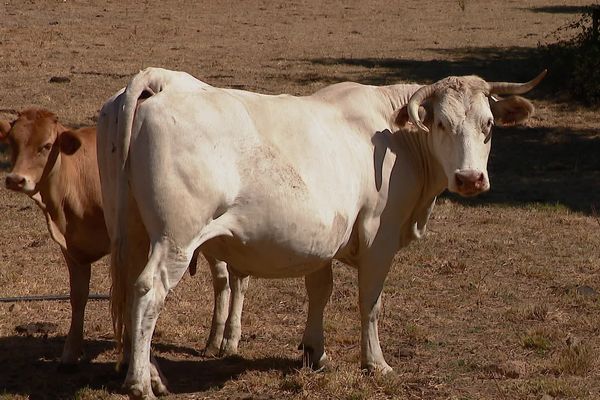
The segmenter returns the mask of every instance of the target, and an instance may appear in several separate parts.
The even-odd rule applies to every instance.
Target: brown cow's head
[[[47,110],[35,108],[23,110],[12,123],[0,120],[0,140],[7,141],[10,145],[12,153],[12,161],[13,169],[6,177],[5,185],[9,189],[32,195],[38,192],[40,183],[51,173],[61,152],[69,154],[73,154],[80,145],[79,139],[71,132],[67,130],[59,124],[55,115]]]

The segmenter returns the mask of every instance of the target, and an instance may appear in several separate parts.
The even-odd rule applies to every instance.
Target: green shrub
[[[576,21],[558,29],[552,35],[557,41],[542,47],[543,58],[552,75],[551,82],[560,90],[579,102],[588,105],[600,105],[600,41],[599,34],[600,6],[596,5],[588,7]]]

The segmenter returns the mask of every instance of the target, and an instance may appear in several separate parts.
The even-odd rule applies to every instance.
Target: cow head
[[[17,119],[10,123],[4,121],[0,122],[0,140],[7,141],[11,148],[13,169],[6,177],[5,184],[8,189],[32,195],[38,192],[40,183],[51,173],[61,152],[71,154],[75,152],[81,143],[77,137],[59,124],[55,115],[47,110],[32,108],[20,112]]]
[[[442,168],[447,178],[449,191],[465,196],[473,196],[489,190],[490,186],[487,170],[487,163],[491,145],[491,133],[494,125],[510,125],[523,122],[533,113],[534,107],[528,100],[514,95],[504,99],[498,99],[492,94],[520,94],[528,92],[542,80],[546,73],[544,70],[538,77],[524,84],[499,82],[487,82],[477,76],[449,77],[439,81],[432,85],[422,87],[412,95],[407,106],[407,114],[411,121],[422,130],[429,133],[432,152]]]

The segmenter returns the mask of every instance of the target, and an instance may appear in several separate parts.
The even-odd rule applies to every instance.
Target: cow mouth
[[[455,193],[463,197],[474,197],[490,190],[490,186],[488,185],[483,185],[479,186],[480,185],[473,187],[474,186],[468,187],[459,187],[451,188],[450,191]]]
[[[474,197],[478,195],[488,191],[489,190],[489,186],[487,186],[487,187],[479,189],[478,188],[458,190],[455,190],[455,194],[456,193],[463,197]]]

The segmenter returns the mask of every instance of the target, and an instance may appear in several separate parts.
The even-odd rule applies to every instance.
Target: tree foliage
[[[559,29],[552,34],[556,42],[543,47],[544,58],[554,78],[553,80],[557,87],[579,101],[587,105],[600,105],[600,47],[599,32],[600,6],[595,5],[586,8],[579,18],[573,22]]]

